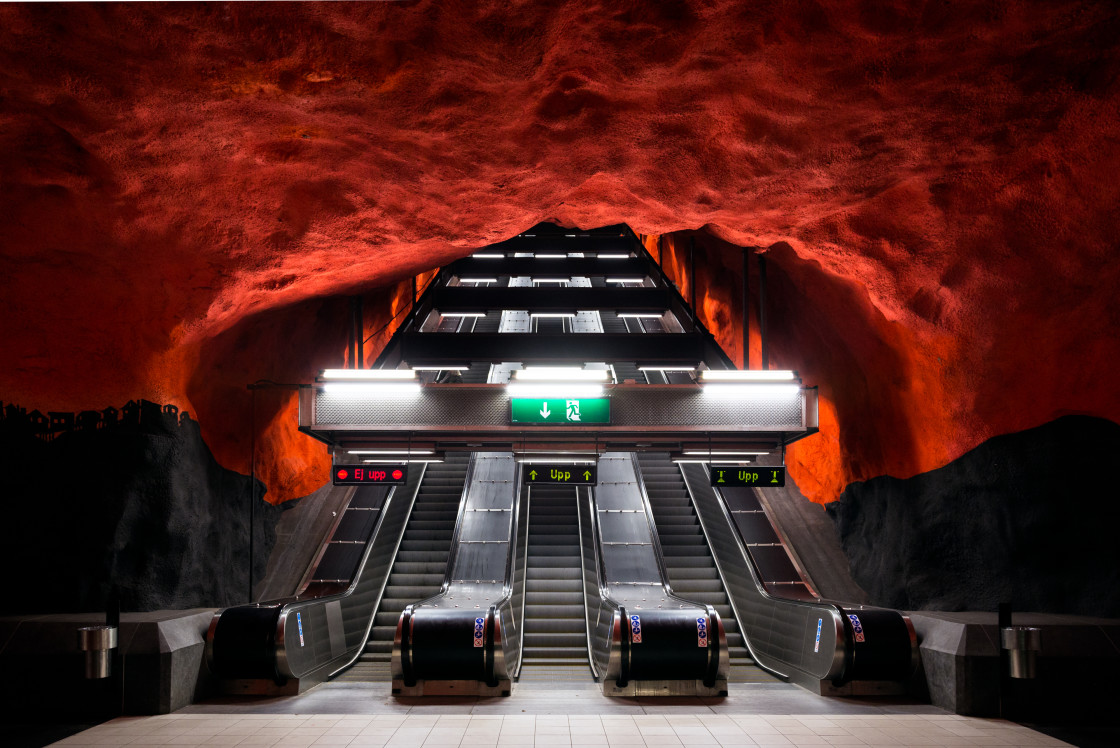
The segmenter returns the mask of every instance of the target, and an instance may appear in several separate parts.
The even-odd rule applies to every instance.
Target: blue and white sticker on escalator
[[[819,652],[821,634],[822,630],[823,620],[822,618],[818,618],[815,643],[814,648],[815,653]]]
[[[852,625],[855,642],[865,642],[865,634],[858,616],[854,614],[849,614],[848,616]]]
[[[300,646],[303,647],[305,643],[304,640],[304,636],[302,624],[301,612],[297,611],[297,624]]]
[[[708,645],[708,638],[707,621],[706,617],[698,617],[696,620],[697,625],[698,647],[706,648]]]
[[[481,617],[477,617],[475,620],[474,631],[474,642],[473,647],[480,648],[484,646],[484,634],[485,618]]]
[[[631,644],[639,644],[642,642],[640,617],[636,614],[629,615],[631,631]]]

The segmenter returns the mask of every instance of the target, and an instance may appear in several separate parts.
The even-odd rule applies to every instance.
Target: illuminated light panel
[[[485,312],[440,312],[441,317],[448,318],[479,318],[487,316]]]
[[[472,258],[485,259],[505,259],[505,254],[497,253],[476,253],[471,255]]]
[[[703,464],[714,463],[715,461],[693,457],[671,456],[670,461],[674,463],[683,464]],[[745,457],[737,463],[750,463],[755,460],[752,458]],[[732,462],[726,458],[718,462],[721,464]]]
[[[523,454],[515,456],[516,462],[528,464],[537,463],[589,464],[596,464],[598,460],[598,455],[593,453],[581,454],[545,453],[538,454]]]
[[[716,383],[703,386],[702,389],[705,395],[733,398],[752,398],[777,400],[782,399],[792,399],[800,393],[800,386],[796,384],[738,383]]]
[[[627,254],[600,254],[596,256],[599,259],[629,259],[631,255]]]
[[[415,380],[415,373],[410,369],[325,369],[320,375],[323,380],[358,382],[384,380]]]
[[[647,366],[638,366],[639,371],[682,372],[695,372],[697,368],[696,366],[681,365],[651,365]]]
[[[603,387],[599,384],[574,383],[560,381],[547,383],[512,383],[506,386],[506,394],[512,398],[537,398],[541,399],[572,398],[595,398],[603,396]]]
[[[744,455],[756,456],[770,454],[766,451],[719,451],[697,450],[684,450],[683,455],[698,455],[721,456],[746,456]]]
[[[529,317],[533,318],[574,318],[577,313],[531,313]]]
[[[470,366],[458,364],[459,365],[445,365],[415,366],[411,367],[412,371],[418,372],[423,371],[466,371],[470,369]]]
[[[495,283],[499,280],[496,278],[492,278],[486,277],[484,278],[460,278],[460,283]]]
[[[644,282],[644,278],[607,278],[605,282],[610,283],[640,283]]]
[[[605,381],[610,373],[604,369],[584,369],[572,367],[529,367],[524,369],[512,371],[514,378],[518,380],[553,381]]]
[[[353,455],[430,455],[434,454],[434,450],[415,449],[416,450],[350,450],[346,453]]]
[[[543,278],[533,277],[530,282],[537,283],[566,283],[570,282],[570,278]]]
[[[566,259],[568,255],[562,254],[536,254],[535,257],[537,259]]]
[[[334,395],[360,397],[380,396],[387,397],[418,395],[422,389],[418,382],[328,382],[322,385],[323,392]]]
[[[363,464],[386,465],[417,464],[428,463],[441,463],[445,461],[441,458],[429,458],[427,459],[403,459],[395,460],[391,459],[375,460],[363,460]]]
[[[701,372],[701,378],[707,381],[752,382],[792,381],[797,378],[795,372],[788,370],[717,370],[708,369]]]
[[[660,319],[663,315],[663,313],[654,313],[632,312],[617,313],[618,318],[650,319]]]

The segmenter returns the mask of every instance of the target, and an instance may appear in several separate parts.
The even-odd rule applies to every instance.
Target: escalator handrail
[[[277,671],[287,677],[296,678],[303,677],[330,662],[322,663],[306,673],[295,674],[289,666],[286,650],[285,632],[287,620],[291,614],[333,601],[340,601],[351,596],[361,581],[369,559],[377,545],[376,540],[390,512],[395,508],[400,486],[393,486],[382,505],[376,524],[370,535],[357,568],[347,589],[330,595],[287,602],[282,605],[277,619],[275,635],[274,654]],[[367,625],[366,638],[373,623],[378,605],[388,579],[387,574],[372,610]],[[353,657],[346,666],[356,660],[364,647],[365,639],[363,638]],[[424,476],[425,465],[416,483],[417,492]],[[416,493],[415,490],[411,495],[414,503]],[[411,503],[407,512],[411,512]],[[335,675],[339,669],[330,674]]]
[[[504,629],[502,639],[506,671],[511,680],[520,672],[523,649],[524,625],[524,593],[522,597],[522,607],[519,620],[512,608],[516,559],[520,544],[520,525],[522,510],[521,490],[523,465],[518,464],[515,470],[512,515],[510,519],[510,539],[507,545],[506,571],[502,597],[494,604],[496,617],[508,607],[510,611],[511,618],[516,628],[516,646],[515,661],[511,663],[505,648]],[[528,507],[525,501],[525,524],[526,534],[528,529]],[[526,582],[525,573],[520,582],[524,590]]]
[[[755,588],[760,597],[775,606],[803,607],[818,611],[828,611],[835,620],[843,620],[843,613],[838,606],[823,601],[817,602],[777,597],[771,594],[761,581],[761,575],[727,506],[726,501],[717,488],[710,487],[715,500],[716,509],[731,532],[739,556],[749,570]],[[752,658],[762,668],[784,679],[788,679],[790,675],[763,661],[774,659],[767,655],[760,656],[752,646],[744,624],[749,618],[740,615],[734,596],[728,594],[729,601],[735,611],[745,645]],[[683,466],[678,466],[691,499],[697,510],[697,516],[706,538],[711,538],[693,486],[696,481],[690,479]],[[833,669],[838,665],[842,668],[846,655],[844,651],[834,654]],[[726,577],[718,556],[713,552],[713,560],[722,579]],[[838,637],[837,648],[844,649],[844,637]],[[831,670],[823,678],[835,678]],[[782,662],[786,666],[795,667],[791,664]]]
[[[610,611],[612,616],[617,616],[623,608],[622,604],[613,598],[606,580],[605,563],[603,556],[597,504],[593,488],[589,486],[585,490],[590,537],[598,587],[596,618],[604,611]],[[606,676],[606,669],[600,671],[596,664],[594,648],[595,632],[589,617],[591,612],[587,605],[588,597],[585,583],[584,585],[585,615],[590,666],[594,676],[598,681]],[[583,538],[582,515],[580,511],[578,489],[577,487],[577,518],[580,523],[581,562],[583,558]],[[581,576],[586,584],[586,576],[581,564]],[[613,636],[616,627],[612,625],[609,636]],[[608,640],[607,647],[609,661],[610,642]]]

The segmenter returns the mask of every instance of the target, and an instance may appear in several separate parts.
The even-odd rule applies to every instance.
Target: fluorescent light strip
[[[644,282],[644,278],[606,278],[605,282],[610,283],[640,283]]]
[[[629,259],[631,255],[627,254],[598,254],[597,257],[599,259]]]
[[[610,373],[604,369],[583,369],[571,367],[529,367],[524,369],[512,371],[514,378],[518,380],[553,381],[605,381]]]
[[[570,282],[570,278],[541,278],[533,277],[530,282],[537,283],[566,283]]]
[[[574,313],[531,313],[529,317],[534,318],[573,318],[577,315]]]
[[[559,382],[525,384],[521,383],[512,383],[506,386],[507,396],[517,398],[539,398],[543,399],[576,398],[590,398],[603,396],[603,387],[599,384],[589,384],[565,382]]]
[[[450,318],[481,318],[486,316],[486,312],[440,312],[441,317]]]
[[[618,318],[649,319],[658,319],[662,317],[664,313],[651,313],[629,312],[617,313]]]
[[[435,463],[441,463],[445,461],[440,458],[431,458],[433,459],[383,460],[363,460],[363,464],[390,465],[414,464]]]
[[[677,457],[670,457],[670,461],[674,463],[703,464],[725,464],[735,461],[724,458],[716,461],[691,457]],[[753,458],[745,458],[737,462],[741,463],[749,463],[754,462]]]
[[[698,450],[683,450],[683,455],[697,455],[720,456],[756,456],[769,454],[769,451],[720,451]]]
[[[415,373],[410,369],[325,369],[320,376],[324,380],[330,380],[355,382],[385,380],[415,380]]]
[[[430,455],[434,454],[434,450],[414,449],[416,450],[350,450],[346,453],[353,455]]]
[[[466,365],[447,365],[443,366],[437,365],[432,365],[430,366],[415,366],[411,367],[413,371],[466,371],[470,369],[470,366]]]
[[[499,280],[496,278],[460,278],[460,283],[495,283]]]
[[[535,257],[537,259],[566,259],[568,255],[562,254],[536,254]]]
[[[507,256],[505,254],[491,253],[476,253],[471,255],[472,258],[485,259],[503,259]]]
[[[793,384],[756,383],[752,384],[726,383],[705,384],[702,388],[705,395],[723,397],[754,398],[772,400],[792,399],[800,394],[800,385]]]
[[[515,458],[516,462],[525,464],[542,463],[581,464],[593,465],[597,463],[597,455],[576,456],[556,455],[522,455]]]
[[[387,397],[417,395],[421,390],[420,384],[416,382],[328,382],[322,385],[324,393],[341,396],[364,397],[382,396]]]
[[[662,366],[658,365],[652,365],[650,366],[640,366],[637,368],[641,371],[679,372],[695,372],[697,367],[693,366],[681,365],[677,366],[671,365]]]
[[[701,372],[701,378],[707,381],[759,382],[784,381],[792,381],[796,379],[795,372],[788,370],[715,370],[709,369]]]

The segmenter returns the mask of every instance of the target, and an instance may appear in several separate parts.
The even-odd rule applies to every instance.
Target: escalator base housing
[[[507,680],[500,680],[497,686],[490,686],[483,682],[475,680],[421,680],[414,686],[407,686],[402,679],[393,679],[392,684],[392,694],[400,696],[418,697],[427,696],[509,696],[511,692],[511,682]]]
[[[625,687],[619,687],[616,681],[608,678],[603,680],[602,691],[604,696],[615,697],[659,696],[724,696],[728,694],[726,679],[717,680],[712,687],[707,686],[700,680],[647,680],[639,681],[631,680]]]

